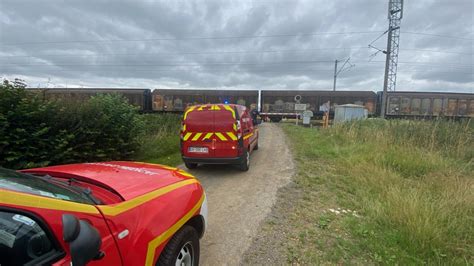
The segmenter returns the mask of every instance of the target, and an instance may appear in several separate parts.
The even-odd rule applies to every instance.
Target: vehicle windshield
[[[79,203],[94,204],[94,201],[90,197],[71,188],[70,189],[65,182],[63,187],[60,183],[51,181],[46,178],[39,177],[10,170],[2,168],[0,168],[0,189],[4,189],[38,195],[63,200],[77,202]]]

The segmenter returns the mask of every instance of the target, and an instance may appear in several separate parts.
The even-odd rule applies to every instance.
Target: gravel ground
[[[201,241],[201,265],[232,265],[247,264],[249,260],[243,258],[244,254],[258,238],[258,234],[265,219],[270,213],[277,199],[277,193],[280,188],[289,186],[291,178],[294,173],[294,163],[283,132],[277,125],[266,123],[259,126],[260,133],[259,138],[259,150],[253,152],[251,156],[251,163],[249,172],[242,172],[232,166],[218,165],[205,165],[189,172],[196,176],[202,183],[206,191],[209,209],[208,226],[205,236]],[[280,260],[275,258],[274,263]]]
[[[288,250],[284,249],[284,241],[287,241],[289,237],[291,237],[292,230],[290,220],[287,214],[291,212],[295,207],[296,203],[301,197],[301,191],[294,182],[291,182],[284,187],[280,188],[277,194],[278,199],[274,205],[271,212],[260,226],[257,233],[254,238],[251,245],[243,255],[241,264],[246,265],[277,265],[288,264],[287,259]]]

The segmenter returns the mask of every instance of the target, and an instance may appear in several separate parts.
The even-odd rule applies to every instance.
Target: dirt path
[[[236,265],[240,263],[242,254],[248,249],[261,221],[266,217],[275,201],[277,190],[289,182],[294,170],[294,166],[291,155],[284,139],[284,134],[278,126],[267,123],[259,126],[260,134],[259,149],[251,155],[251,163],[249,172],[242,172],[231,166],[203,166],[191,171],[202,183],[206,190],[209,207],[208,228],[204,237],[201,241],[201,265]]]

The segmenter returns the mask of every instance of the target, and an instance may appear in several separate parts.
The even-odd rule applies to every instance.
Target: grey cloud
[[[96,86],[203,88],[270,88],[331,89],[334,60],[350,57],[355,67],[340,74],[337,87],[346,90],[381,90],[385,56],[381,53],[371,59],[372,50],[365,47],[387,28],[387,1],[366,0],[310,1],[248,1],[188,0],[168,1],[120,1],[1,0],[0,5],[0,77],[24,77],[30,85],[36,86],[49,78],[59,85]],[[473,3],[469,1],[444,1],[420,0],[406,2],[402,31],[411,32],[428,32],[434,34],[465,37],[469,40],[436,37],[401,33],[398,88],[414,90],[447,90],[473,92]],[[218,37],[290,34],[296,37],[188,39],[192,37]],[[313,35],[308,34],[322,32],[357,32],[376,31],[372,33]],[[374,44],[381,49],[385,47],[386,35]],[[65,43],[35,43],[19,45],[4,45],[9,43],[52,42],[58,41]],[[95,40],[112,40],[116,41],[92,42]],[[149,40],[170,38],[175,40]]]

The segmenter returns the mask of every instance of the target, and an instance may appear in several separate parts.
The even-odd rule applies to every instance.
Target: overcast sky
[[[388,27],[387,10],[389,0],[198,0],[140,1],[110,0],[0,0],[0,77],[11,79],[18,77],[25,79],[29,86],[108,87],[187,88],[234,89],[304,89],[331,90],[333,81],[334,59],[344,60],[350,57],[352,67],[340,73],[337,82],[338,90],[367,90],[378,91],[382,89],[385,55],[376,50],[367,48],[368,44],[381,35]],[[401,28],[397,90],[453,91],[474,93],[473,0],[406,0]],[[387,38],[385,34],[372,45],[385,50]]]

